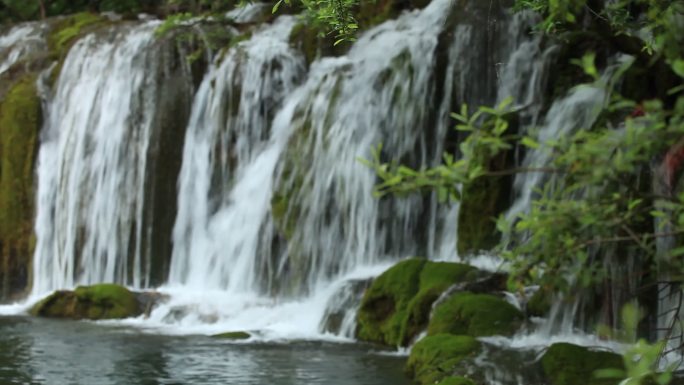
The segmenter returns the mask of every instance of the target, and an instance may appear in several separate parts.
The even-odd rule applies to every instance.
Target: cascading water
[[[53,100],[49,105],[38,161],[38,211],[36,223],[37,244],[34,259],[34,278],[33,293],[38,294],[83,283],[116,282],[141,287],[149,285],[150,269],[149,255],[145,255],[145,205],[151,205],[146,188],[151,170],[148,163],[148,152],[152,148],[150,141],[159,127],[158,114],[164,104],[158,79],[164,70],[161,57],[163,48],[153,49],[156,22],[132,26],[126,25],[97,34],[88,35],[72,48],[64,64]]]
[[[268,241],[261,233],[269,213],[273,170],[286,140],[287,132],[271,132],[271,122],[284,97],[291,92],[300,81],[304,71],[303,58],[288,45],[286,40],[295,21],[288,17],[280,20],[230,51],[220,63],[210,70],[198,92],[185,142],[184,159],[180,177],[179,212],[174,231],[174,251],[169,283],[185,285],[199,289],[228,289],[234,291],[252,291],[256,277],[254,273],[257,253],[261,244]]]
[[[175,104],[162,95],[168,59],[156,52],[155,22],[118,27],[82,39],[70,51],[49,107],[39,157],[38,215],[33,294],[84,283],[117,282],[144,289],[162,283],[172,299],[151,314],[148,325],[178,324],[195,331],[222,331],[226,329],[249,329],[311,336],[326,330],[325,313],[341,320],[336,332],[350,337],[353,332],[353,302],[359,299],[348,280],[359,282],[378,274],[389,262],[416,254],[435,259],[456,259],[455,237],[458,207],[441,211],[434,196],[377,199],[371,195],[376,175],[357,160],[372,157],[371,149],[382,142],[381,159],[420,167],[439,163],[450,131],[448,113],[462,103],[488,106],[511,96],[524,124],[533,125],[539,114],[548,62],[554,48],[542,51],[540,38],[523,34],[536,21],[528,14],[509,15],[481,4],[471,4],[456,17],[450,0],[433,0],[426,9],[406,13],[365,33],[343,57],[318,59],[307,68],[304,57],[288,41],[297,19],[287,16],[254,30],[250,38],[226,50],[209,68],[184,119],[176,119],[179,126],[177,192],[168,183],[155,189],[168,190],[175,200],[169,212],[178,213],[165,241],[174,245],[167,258],[157,256],[149,240],[160,233],[154,210],[164,211],[151,188],[163,137],[161,119]],[[584,124],[591,114],[577,121],[577,112],[601,96],[581,88],[553,105],[542,130],[554,135]],[[516,207],[528,205],[532,195],[524,196],[540,181],[528,180]],[[189,70],[185,67],[179,93],[191,95]],[[477,23],[486,23],[487,29],[476,29]],[[544,161],[534,158],[525,164]]]
[[[0,62],[0,76],[4,73],[13,65],[30,54],[37,51],[44,50],[46,46],[44,35],[45,24],[40,23],[26,23],[15,27],[5,34],[0,36],[0,55],[3,59]]]

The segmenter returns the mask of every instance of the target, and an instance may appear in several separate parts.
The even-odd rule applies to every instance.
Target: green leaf
[[[274,14],[277,13],[277,12],[283,1],[284,0],[278,0],[274,5],[272,9],[272,13]]]
[[[521,144],[529,148],[536,149],[538,149],[540,147],[539,143],[535,140],[528,136],[526,136],[521,139]]]
[[[684,59],[679,58],[679,59],[674,60],[671,66],[674,72],[679,76],[683,78],[684,78]]]

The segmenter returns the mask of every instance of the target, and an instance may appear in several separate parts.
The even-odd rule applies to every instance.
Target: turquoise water
[[[402,374],[405,358],[378,354],[374,348],[366,345],[322,342],[293,341],[278,343],[237,343],[213,339],[205,336],[168,336],[145,333],[133,328],[84,322],[49,320],[25,317],[1,317],[0,322],[0,384],[145,384],[185,384],[306,385],[310,384],[343,385],[407,385],[411,383]]]

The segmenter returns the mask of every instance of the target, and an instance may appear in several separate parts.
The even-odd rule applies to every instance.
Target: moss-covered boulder
[[[407,375],[419,383],[423,385],[436,383],[453,373],[460,363],[467,358],[474,357],[480,350],[480,343],[474,338],[470,336],[459,336],[447,334],[439,334],[437,335],[429,336],[416,343],[413,347],[406,366]]]
[[[365,293],[357,317],[357,336],[360,340],[385,344],[392,346],[406,346],[427,324],[433,303],[443,291],[453,284],[468,280],[477,275],[478,271],[470,266],[456,263],[438,262],[433,262],[415,258],[400,262],[379,276]]]
[[[34,201],[34,162],[38,146],[38,135],[42,122],[41,103],[37,92],[35,74],[26,74],[12,84],[0,102],[0,254],[2,263],[0,267],[1,298],[7,298],[22,291],[27,285],[29,278],[29,264],[35,242],[33,231]]]
[[[515,307],[499,297],[488,294],[476,294],[468,292],[462,292],[454,295],[436,307],[428,326],[428,335],[436,335],[442,333],[476,336],[476,337],[498,335],[511,335],[520,327],[524,315]]]
[[[448,377],[439,382],[437,385],[477,385],[473,381],[467,378],[463,377]]]
[[[120,319],[139,316],[145,310],[138,301],[135,294],[122,286],[114,284],[100,284],[89,286],[80,286],[72,291],[57,291],[38,303],[30,310],[30,314],[42,317],[57,318],[100,320],[105,319]]]
[[[233,331],[229,332],[212,335],[213,338],[232,340],[245,340],[251,338],[251,334],[248,333],[243,331]]]
[[[595,371],[601,369],[624,369],[623,360],[621,356],[612,352],[592,350],[588,348],[567,343],[557,343],[550,346],[541,359],[541,363],[546,377],[551,385],[617,385],[621,380],[609,379],[599,379],[594,376]]]

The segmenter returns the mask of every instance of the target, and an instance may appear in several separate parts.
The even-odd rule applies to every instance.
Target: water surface
[[[86,384],[90,385],[109,384],[168,384],[313,385],[317,384],[336,385],[410,385],[402,372],[405,358],[378,354],[373,347],[365,345],[322,342],[292,341],[277,343],[240,343],[218,340],[205,336],[169,336],[144,333],[134,328],[85,322],[50,320],[25,317],[0,317],[0,384]]]

